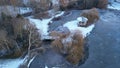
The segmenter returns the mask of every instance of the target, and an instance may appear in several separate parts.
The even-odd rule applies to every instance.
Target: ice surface
[[[80,21],[74,20],[69,22],[68,21],[65,25],[64,23],[64,27],[67,27],[72,33],[74,30],[78,30],[81,31],[84,37],[88,36],[93,29],[95,25],[93,24],[87,27],[78,27],[77,23]]]
[[[1,59],[0,62],[0,68],[18,68],[20,64],[21,65],[23,63],[26,58],[22,59],[19,58],[15,59]]]
[[[111,2],[111,6],[109,3],[108,7],[109,9],[113,9],[120,10],[120,3],[118,2]]]
[[[48,19],[44,19],[40,20],[41,19],[35,19],[31,17],[28,18],[30,21],[32,23],[40,30],[42,35],[45,36],[43,35],[48,35],[49,33],[48,34],[48,29],[49,25],[47,24],[51,23],[51,21],[54,17],[54,16]],[[56,17],[60,16],[64,14],[64,12],[62,12],[56,15],[55,16]]]

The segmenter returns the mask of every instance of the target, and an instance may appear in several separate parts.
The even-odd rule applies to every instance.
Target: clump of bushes
[[[88,20],[86,24],[87,25],[82,25],[84,26],[88,26],[98,21],[99,19],[99,14],[96,8],[93,8],[88,10],[84,10],[81,12],[81,16],[86,17]]]
[[[35,0],[31,0],[29,4],[28,5],[34,9],[32,10],[36,12],[35,13],[43,12],[49,10],[51,6],[50,3],[51,3],[50,0],[41,0],[37,1]]]
[[[105,9],[107,8],[108,0],[68,0],[70,1],[66,0],[60,0],[60,6],[63,8],[60,8],[64,10],[67,9],[73,8],[82,9],[90,9],[96,7],[96,8]]]
[[[76,30],[73,35],[72,38],[72,42],[71,49],[69,51],[67,56],[66,57],[67,61],[68,61],[73,64],[78,64],[84,57],[84,40],[82,35],[80,31]]]
[[[75,65],[79,63],[84,57],[84,47],[83,43],[84,45],[84,40],[82,35],[80,31],[79,30],[76,30],[72,33],[68,34],[67,33],[65,37],[65,34],[61,33],[57,32],[59,33],[56,32],[52,33],[52,36],[56,36],[57,34],[58,38],[57,36],[56,39],[52,42],[51,46],[52,44],[53,49],[54,49],[59,53],[65,57],[68,62]]]
[[[10,20],[3,20],[0,24],[0,58],[4,57],[3,58],[9,57],[7,58],[13,57],[17,57],[21,56],[24,52],[28,50],[28,46],[30,51],[32,49],[33,49],[37,47],[40,47],[41,45],[41,37],[39,32],[38,34],[38,31],[36,27],[32,24],[29,23],[29,20],[25,19],[23,18],[25,17],[20,16],[19,17],[8,19]],[[30,43],[29,41],[30,39]],[[31,43],[31,47],[30,45]]]
[[[97,8],[104,9],[106,9],[108,4],[108,0],[98,0]]]
[[[3,12],[1,12],[1,20],[8,20],[12,19],[12,16],[7,15]]]

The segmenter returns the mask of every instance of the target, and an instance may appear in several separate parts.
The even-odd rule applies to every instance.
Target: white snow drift
[[[26,58],[23,59],[19,58],[17,59],[6,59],[0,60],[0,68],[18,68],[20,64],[22,64]]]
[[[71,32],[71,34],[74,30],[78,30],[81,31],[84,37],[88,36],[93,29],[95,25],[93,24],[87,27],[79,27],[78,24],[79,21],[78,20],[74,20],[69,22],[68,21],[65,25],[64,23],[64,27],[67,27]]]
[[[110,2],[112,3],[108,5],[109,10],[110,9],[113,9],[120,10],[120,2]]]
[[[87,27],[78,27],[78,23],[83,20],[82,19],[81,17],[78,17],[76,20],[70,21],[64,24],[63,26],[68,28],[71,32],[75,30],[80,30],[82,33],[84,37],[88,36],[94,27],[94,24]],[[29,19],[34,25],[35,23],[35,25],[41,32],[43,37],[44,36],[45,36],[49,34],[48,31],[48,24],[53,18],[52,16],[52,18],[40,20],[41,19],[37,19],[29,18]],[[64,14],[64,12],[61,12],[61,13],[53,17],[57,17],[60,16]],[[88,19],[84,18],[86,19],[85,23]]]
[[[48,25],[54,17],[58,17],[63,15],[65,13],[63,12],[60,13],[56,15],[51,18],[47,19],[41,19],[43,20],[37,19],[35,19],[31,17],[28,18],[32,24],[33,23],[41,32],[42,36],[44,36],[45,34],[45,36],[49,34],[48,31]]]

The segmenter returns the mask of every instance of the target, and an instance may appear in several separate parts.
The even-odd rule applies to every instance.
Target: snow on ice
[[[26,58],[22,59],[18,58],[19,59],[4,59],[2,60],[1,58],[0,63],[0,68],[17,68],[23,63]]]
[[[110,2],[112,3],[108,5],[109,10],[110,9],[113,9],[120,10],[120,3],[118,2]]]
[[[32,24],[33,23],[41,32],[42,36],[50,34],[48,32],[48,22],[49,24],[54,17],[58,17],[64,14],[64,12],[60,12],[62,13],[56,15],[51,18],[47,19],[41,19],[43,20],[38,19],[34,19],[31,17],[28,18]]]
[[[78,27],[78,25],[77,25],[79,21],[78,20],[75,20],[68,22],[62,26],[66,27],[71,31],[77,30],[76,29],[81,31],[84,37],[88,36],[94,27],[95,25],[94,24],[87,27]],[[52,16],[52,18],[40,20],[41,19],[34,19],[30,17],[29,20],[33,23],[34,23],[37,28],[41,31],[43,37],[44,36],[45,36],[49,34],[48,31],[48,24],[53,18]],[[64,14],[64,12],[62,12],[59,14],[54,16],[56,17],[60,16]],[[79,18],[81,17],[76,18],[80,20]],[[82,20],[82,19],[81,18],[81,20]]]
[[[19,14],[23,14],[27,13],[32,12],[32,9],[27,7],[19,7],[20,11]]]
[[[80,21],[76,20],[75,20],[68,22],[62,26],[67,27],[72,33],[74,30],[78,30],[81,31],[84,37],[88,36],[93,29],[95,25],[93,24],[87,27],[78,27],[78,22]]]
[[[29,18],[30,22],[34,24],[41,32],[42,35],[48,35],[48,24],[52,19],[53,18],[47,19],[42,19],[44,20],[37,19]]]

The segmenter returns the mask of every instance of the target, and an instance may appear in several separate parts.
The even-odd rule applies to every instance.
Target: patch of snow
[[[62,11],[62,12],[54,16],[57,17],[62,16],[64,13],[64,11]]]
[[[87,18],[82,16],[83,17],[78,17],[77,20],[82,23],[79,24],[83,25],[87,25],[86,24],[88,20]]]
[[[21,7],[19,8],[20,10],[19,14],[23,14],[27,13],[32,12],[32,9],[28,7]]]
[[[23,63],[26,58],[22,59],[18,58],[19,59],[1,59],[0,62],[0,68],[17,68]]]
[[[39,32],[43,35],[41,36],[45,36],[49,34],[48,31],[49,24],[48,26],[48,24],[53,22],[51,21],[54,17],[54,16],[48,19],[44,19],[40,20],[41,19],[35,19],[31,17],[28,17],[29,21],[35,25],[40,31]],[[57,16],[55,17],[60,16],[64,14],[64,12],[61,12],[60,14],[54,15]]]
[[[56,11],[53,9],[52,9],[48,11],[49,15],[54,16],[52,17],[57,17],[61,16],[66,12],[62,11]]]
[[[33,60],[34,60],[36,56],[34,56],[29,62],[27,66],[28,66],[28,68],[29,68],[30,65]]]
[[[59,67],[51,67],[54,68],[61,68]]]
[[[87,22],[89,20],[85,17],[78,17],[77,20],[81,22]]]
[[[75,20],[68,22],[62,26],[67,27],[72,33],[74,30],[78,30],[82,32],[83,36],[84,37],[88,36],[93,29],[95,25],[93,24],[87,27],[78,27],[78,22],[80,21]]]
[[[53,18],[48,19],[44,19],[42,20],[38,19],[28,18],[32,24],[33,23],[41,32],[39,32],[43,35],[48,35],[48,24],[52,19]]]
[[[59,0],[51,0],[52,4],[55,5],[59,5]]]
[[[45,65],[45,68],[47,68],[49,67]]]
[[[120,10],[120,3],[118,2],[110,2],[112,3],[108,5],[109,10],[110,9],[113,9]]]

